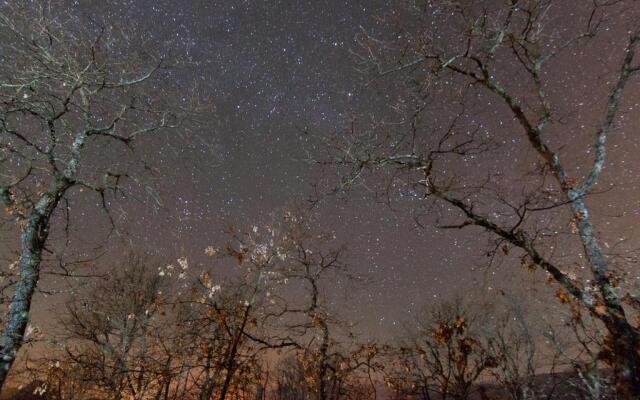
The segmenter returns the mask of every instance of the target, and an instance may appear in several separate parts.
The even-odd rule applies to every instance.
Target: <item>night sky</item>
[[[227,225],[245,226],[269,224],[286,207],[307,207],[316,170],[305,161],[304,147],[313,145],[302,129],[320,135],[338,132],[353,112],[385,113],[384,96],[379,96],[382,85],[356,70],[352,50],[357,50],[356,35],[363,31],[383,35],[391,33],[378,18],[393,9],[394,1],[264,1],[166,0],[88,1],[66,2],[69,11],[110,24],[130,25],[156,49],[171,49],[190,64],[174,74],[187,93],[193,86],[212,106],[197,128],[182,137],[152,140],[143,155],[155,167],[155,181],[163,203],[158,209],[143,201],[127,203],[121,208],[119,226],[135,248],[172,263],[177,257],[187,256],[192,264],[208,269],[211,261],[204,256],[205,247],[219,242]],[[318,229],[335,233],[338,242],[347,244],[353,271],[368,279],[367,285],[346,292],[337,284],[332,301],[343,303],[348,316],[375,335],[394,334],[395,328],[430,301],[460,292],[518,288],[534,278],[519,272],[497,280],[494,271],[480,268],[487,238],[476,231],[441,231],[416,228],[409,207],[402,201],[389,208],[359,188],[347,197],[326,198],[312,210]],[[557,143],[586,144],[592,136],[574,136],[575,126],[592,123],[603,105],[597,100],[607,87],[586,85],[589,79],[611,73],[611,60],[617,60],[624,43],[614,25],[586,54],[575,54],[558,60],[554,67],[559,73],[552,95],[572,110],[572,119],[558,135]],[[633,243],[638,241],[637,137],[628,138],[618,131],[612,138],[611,166],[601,185],[616,184],[616,189],[597,202],[597,209],[621,218],[611,219],[611,230]],[[503,143],[504,160],[485,165],[488,169],[524,170],[534,155],[520,139]],[[636,109],[640,89],[635,81],[628,90],[623,123],[631,125],[638,119]],[[491,132],[502,125],[500,108],[484,103],[484,116],[478,122]],[[94,212],[87,214],[79,231],[105,222]],[[559,8],[556,22],[571,25],[570,11]],[[579,160],[587,154],[582,150],[568,156]]]

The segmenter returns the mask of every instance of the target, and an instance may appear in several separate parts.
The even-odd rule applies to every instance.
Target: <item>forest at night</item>
[[[0,263],[0,400],[582,400],[640,399],[640,156],[640,2],[633,0],[0,0]]]

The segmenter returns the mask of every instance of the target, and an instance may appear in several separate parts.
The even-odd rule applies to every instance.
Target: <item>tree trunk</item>
[[[328,369],[329,368],[328,361],[329,339],[329,330],[325,320],[321,317],[319,317],[319,323],[321,328],[322,334],[322,340],[320,350],[320,361],[318,377],[317,400],[327,400],[327,390],[326,385]]]
[[[611,352],[612,360],[610,360],[613,368],[615,383],[618,396],[625,399],[640,398],[640,343],[634,328],[627,323],[626,319],[615,319],[606,326],[610,334],[610,339],[606,345]]]
[[[207,355],[204,369],[205,377],[203,387],[199,394],[198,400],[206,400],[210,399],[212,394],[215,387],[216,381],[215,376],[212,377],[210,372],[212,365],[211,367],[212,354],[213,350],[211,348],[207,353]]]
[[[640,341],[638,330],[630,324],[617,291],[609,276],[609,267],[594,232],[589,211],[585,202],[583,193],[577,193],[571,190],[568,194],[571,204],[571,209],[578,223],[578,231],[587,257],[590,263],[595,283],[602,297],[604,311],[598,315],[604,324],[610,335],[605,346],[611,351],[610,362],[613,368],[618,394],[626,398],[640,398]]]
[[[24,340],[24,335],[27,327],[31,306],[31,302],[39,280],[40,267],[42,254],[49,232],[49,224],[50,218],[61,197],[69,186],[69,182],[63,181],[54,186],[54,190],[42,195],[31,212],[21,235],[21,251],[19,263],[19,277],[7,313],[0,348],[0,389],[4,386],[6,379]]]
[[[230,351],[225,364],[226,372],[225,379],[221,388],[219,400],[225,400],[230,388],[232,379],[235,373],[236,363],[236,358],[241,340],[250,315],[251,306],[247,306],[244,311],[243,320],[242,318],[241,324],[234,337]]]
[[[47,235],[47,219],[32,215],[21,237],[21,254],[19,264],[19,270],[20,276],[15,288],[6,318],[0,351],[0,386],[4,385],[5,380],[23,342],[24,336],[28,322],[29,313],[31,306],[31,301],[39,279],[39,272],[42,252]]]

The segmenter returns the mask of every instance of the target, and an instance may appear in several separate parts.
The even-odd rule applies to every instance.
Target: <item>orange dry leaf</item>
[[[450,341],[453,334],[453,330],[446,321],[441,321],[438,327],[434,330],[433,335],[436,340],[442,344],[446,344]]]
[[[571,309],[572,319],[573,321],[578,322],[581,320],[581,314],[579,309],[574,305],[572,305]]]
[[[598,315],[604,315],[607,313],[607,309],[606,306],[602,305],[599,305],[595,307],[595,310]]]
[[[213,285],[213,280],[208,272],[204,271],[201,275],[201,279],[202,283],[206,288],[210,289]]]
[[[570,299],[568,295],[564,290],[560,289],[559,288],[556,292],[556,296],[560,301],[561,303],[565,304],[570,302]]]
[[[464,327],[465,323],[465,318],[462,316],[457,316],[454,324],[455,324],[456,329],[460,330],[460,329]]]
[[[577,178],[569,177],[565,179],[562,186],[566,189],[570,189],[576,186],[577,186],[578,182]]]
[[[525,267],[529,272],[531,272],[535,271],[535,269],[536,265],[528,254],[524,254],[521,258],[521,265]]]

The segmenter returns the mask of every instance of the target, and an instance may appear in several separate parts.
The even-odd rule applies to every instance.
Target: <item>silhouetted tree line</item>
[[[326,235],[310,234],[305,220],[287,212],[280,223],[265,228],[251,227],[245,231],[229,230],[229,240],[219,247],[211,246],[204,250],[212,258],[213,266],[196,273],[185,257],[163,265],[133,254],[100,280],[71,297],[59,319],[60,335],[37,337],[38,344],[14,373],[16,382],[22,382],[30,397],[52,399],[252,399],[307,400],[372,399],[597,399],[614,398],[615,393],[606,359],[602,359],[603,331],[593,320],[574,314],[568,305],[561,325],[526,316],[526,309],[514,301],[493,302],[460,298],[428,304],[419,316],[405,322],[405,331],[390,342],[359,342],[356,325],[349,323],[341,313],[327,305],[327,292],[336,279],[354,280],[343,260],[344,248],[331,246],[333,239]],[[232,268],[233,276],[222,276],[220,269]]]

